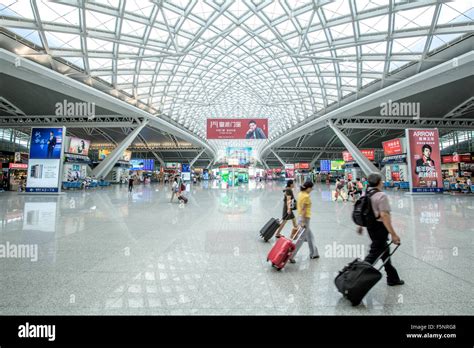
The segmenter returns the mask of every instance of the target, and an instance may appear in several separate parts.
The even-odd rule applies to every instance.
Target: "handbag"
[[[296,210],[297,208],[297,202],[295,198],[292,198],[290,205],[291,210]]]

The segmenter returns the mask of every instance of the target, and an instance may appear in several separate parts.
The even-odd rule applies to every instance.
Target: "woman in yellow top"
[[[318,249],[314,243],[314,237],[310,228],[311,207],[312,203],[310,198],[310,194],[313,188],[313,182],[305,182],[300,188],[300,192],[297,199],[297,209],[299,217],[299,225],[305,229],[303,233],[298,240],[296,244],[296,248],[290,261],[291,263],[295,263],[294,257],[295,257],[301,246],[304,241],[308,242],[310,253],[310,259],[320,258],[319,257]]]

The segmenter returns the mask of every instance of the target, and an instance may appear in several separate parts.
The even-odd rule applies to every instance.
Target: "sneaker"
[[[309,258],[312,259],[316,259],[321,257],[318,255],[314,256]]]
[[[405,282],[403,280],[399,280],[394,282],[388,282],[387,280],[387,284],[388,286],[392,286],[403,285]]]
[[[289,262],[293,264],[296,263],[296,260],[292,259],[290,259]]]

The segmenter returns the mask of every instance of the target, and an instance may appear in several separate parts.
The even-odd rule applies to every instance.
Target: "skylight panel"
[[[8,0],[2,0],[0,3],[0,16],[15,17],[23,18],[28,19],[34,19],[32,8],[31,10],[30,2],[26,1]]]
[[[396,12],[395,19],[395,30],[399,30],[412,28],[425,27],[430,27],[433,17],[434,10],[434,6],[430,6],[428,7],[417,8],[412,10],[400,11]]]
[[[125,11],[142,17],[149,18],[153,9],[154,5],[152,2],[145,1],[141,0],[127,0],[125,3]]]
[[[308,31],[307,38],[310,43],[311,44],[323,41],[326,41],[326,37],[324,31],[322,30],[318,30],[309,32]]]
[[[111,69],[112,65],[112,61],[111,59],[99,58],[89,58],[88,60],[90,69],[94,70],[101,69]]]
[[[336,18],[344,16],[352,14],[351,13],[350,7],[349,5],[349,1],[345,0],[337,0],[323,6],[323,10],[326,20],[330,20]]]
[[[116,21],[116,17],[101,13],[94,11],[86,10],[86,21],[87,27],[93,29],[106,31],[113,32],[115,31]]]
[[[93,51],[104,51],[111,52],[113,49],[114,44],[112,42],[104,40],[87,37],[87,49]]]
[[[359,21],[359,30],[360,34],[376,33],[383,32],[387,32],[388,30],[388,15],[385,15],[381,16],[373,17],[362,20]]]
[[[360,12],[380,7],[385,7],[389,5],[389,0],[356,0],[355,3],[357,11],[358,12]]]
[[[144,32],[146,28],[145,24],[140,23],[130,20],[124,19],[122,22],[122,28],[121,33],[125,35],[135,36],[136,37],[143,37]]]
[[[349,37],[354,35],[352,23],[345,23],[347,24],[343,24],[331,27],[330,30],[333,39],[338,39],[344,37]]]
[[[438,25],[442,24],[453,23],[470,22],[474,21],[474,3],[469,0],[459,0],[448,3],[443,3],[441,9],[438,20]]]
[[[79,12],[77,8],[72,6],[68,6],[44,0],[39,0],[41,1],[36,1],[36,3],[40,17],[42,22],[51,22],[71,25],[75,26],[79,26]]]
[[[386,54],[386,52],[387,42],[384,41],[382,42],[361,45],[363,55],[364,54]]]
[[[74,49],[81,50],[81,41],[79,35],[62,33],[56,32],[45,32],[46,39],[50,48],[65,49]]]
[[[114,8],[118,8],[120,3],[118,0],[92,0],[93,2],[109,7]]]
[[[419,53],[423,52],[426,40],[425,36],[419,37],[407,38],[397,39],[393,40],[392,53],[407,53],[405,52],[414,53]]]

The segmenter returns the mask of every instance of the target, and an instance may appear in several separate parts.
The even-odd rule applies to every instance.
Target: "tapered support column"
[[[163,168],[165,167],[165,163],[163,159],[155,152],[152,152],[152,153],[155,157],[160,163],[160,164]]]
[[[190,168],[192,168],[194,164],[205,151],[204,149],[191,161],[190,166]]]
[[[280,163],[284,166],[287,164],[282,160],[280,156],[279,157],[273,149],[271,151]]]
[[[367,176],[372,173],[380,173],[379,169],[360,152],[356,145],[352,143],[348,137],[331,122],[333,121],[328,121],[328,125],[334,132],[339,139],[350,153],[356,162],[357,162],[361,169]]]
[[[93,169],[92,174],[97,178],[106,176],[114,166],[123,154],[123,153],[131,144],[143,128],[147,125],[148,121],[144,121],[141,125],[136,128],[115,148],[97,167]]]

